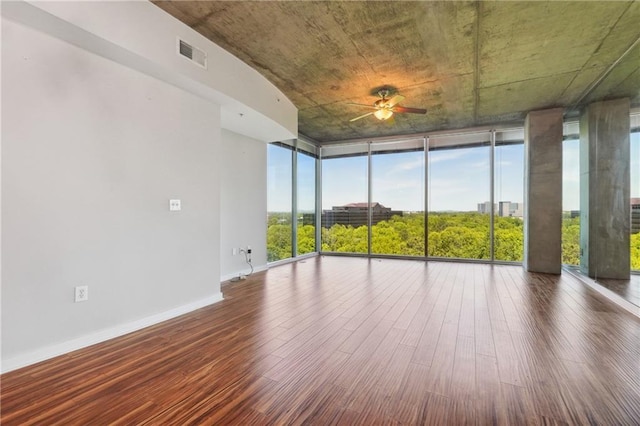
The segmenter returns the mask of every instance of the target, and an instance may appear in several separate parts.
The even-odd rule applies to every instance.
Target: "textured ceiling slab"
[[[640,36],[640,2],[625,1],[613,2],[360,2],[342,1],[320,2],[277,2],[163,1],[154,3],[255,68],[287,95],[299,110],[299,132],[321,142],[427,132],[522,119],[528,111],[548,107],[572,107],[577,101],[590,102],[613,97],[629,97],[634,105],[640,105],[638,61],[637,50],[623,55]],[[401,105],[428,109],[427,116],[397,115],[391,122],[381,122],[370,116],[350,124],[349,119],[367,112],[347,103],[373,104],[375,89],[388,85],[406,97]]]

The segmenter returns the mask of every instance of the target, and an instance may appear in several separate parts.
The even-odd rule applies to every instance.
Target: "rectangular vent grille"
[[[182,40],[178,39],[178,53],[202,67],[206,69],[207,67],[207,56],[205,52],[197,48]]]

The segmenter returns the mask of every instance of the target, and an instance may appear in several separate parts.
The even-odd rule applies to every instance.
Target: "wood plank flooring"
[[[225,301],[140,331],[1,376],[1,424],[6,425],[56,424],[73,425],[143,425],[384,424],[446,425],[485,424],[567,424],[640,425],[640,320],[614,306],[572,277],[528,273],[518,266],[335,257],[327,256],[279,266],[243,281],[223,286]]]
[[[634,274],[629,279],[625,280],[603,279],[597,279],[594,281],[617,294],[624,299],[637,306],[640,306],[640,275]]]

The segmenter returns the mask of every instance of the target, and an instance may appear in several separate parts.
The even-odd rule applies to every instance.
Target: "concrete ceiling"
[[[366,2],[338,1],[325,2],[231,1],[153,1],[161,8],[252,66],[286,94],[299,110],[299,132],[319,142],[419,133],[523,120],[528,111],[553,107],[565,107],[568,114],[574,114],[581,105],[604,99],[630,97],[633,105],[640,106],[640,2],[629,1],[549,2],[404,2],[400,1]],[[399,105],[429,109],[427,115],[395,114],[392,120],[382,122],[370,116],[354,122],[348,120],[369,111],[349,103],[372,104],[377,98],[374,94],[381,86],[390,86],[406,98]]]

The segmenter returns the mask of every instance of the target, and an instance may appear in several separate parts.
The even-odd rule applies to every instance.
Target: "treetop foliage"
[[[477,259],[490,259],[489,227],[490,223],[490,215],[471,212],[447,212],[445,213],[429,213],[428,218],[429,235],[428,240],[428,257],[435,257]],[[423,257],[425,249],[424,215],[420,213],[409,213],[402,216],[393,216],[389,221],[382,221],[372,227],[372,253]],[[494,251],[496,260],[521,262],[523,258],[523,221],[519,218],[494,216]],[[335,223],[329,228],[322,228],[321,233],[322,237],[321,250],[326,252],[367,253],[368,245],[368,234],[366,226],[354,227]],[[270,215],[268,224],[267,249],[269,262],[291,257],[291,215]],[[562,231],[562,263],[570,265],[578,265],[580,261],[580,217],[571,218],[567,216],[563,218]],[[315,251],[315,227],[311,225],[298,224],[298,255]],[[631,269],[640,270],[640,234],[633,234],[631,238]]]

